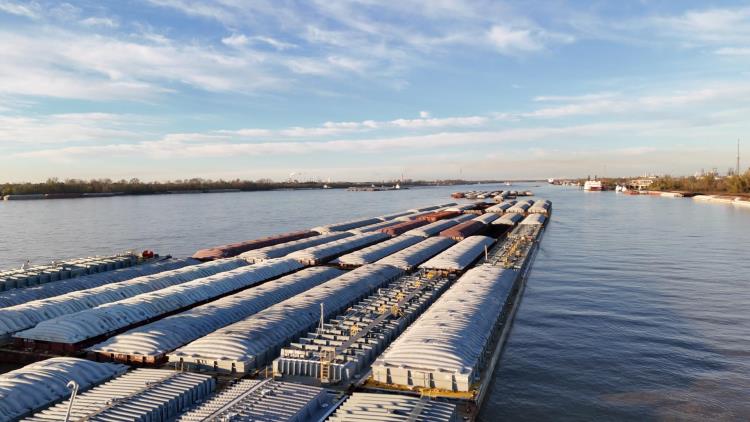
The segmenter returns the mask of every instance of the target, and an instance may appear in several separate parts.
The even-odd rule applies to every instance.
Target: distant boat
[[[324,184],[323,187],[323,189],[330,189],[330,186],[326,184]]]
[[[511,182],[510,181],[506,181],[505,184],[505,186],[512,186]]]
[[[584,183],[584,190],[587,191],[602,191],[602,182],[598,180],[589,180]]]

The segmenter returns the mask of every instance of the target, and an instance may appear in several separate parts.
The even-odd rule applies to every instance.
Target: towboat
[[[587,191],[602,191],[602,182],[598,180],[589,180],[584,183],[584,190]]]

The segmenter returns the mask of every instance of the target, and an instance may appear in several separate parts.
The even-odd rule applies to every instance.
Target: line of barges
[[[356,219],[300,231],[205,249],[186,259],[137,259],[128,264],[114,264],[67,280],[48,279],[42,284],[17,283],[11,293],[0,291],[0,360],[46,359],[0,376],[0,406],[0,420],[58,420],[70,410],[73,420],[131,419],[200,421],[217,420],[347,420],[352,417],[378,421],[385,407],[396,420],[473,420],[481,406],[519,304],[535,252],[552,210],[549,200],[514,200],[508,192],[484,192],[482,196],[495,202],[446,203],[376,217]],[[68,398],[70,380],[79,394],[71,406]],[[28,380],[44,384],[45,388],[35,388]]]

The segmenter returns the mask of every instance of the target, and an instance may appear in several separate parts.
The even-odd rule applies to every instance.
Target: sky
[[[217,179],[284,179],[371,181],[397,179],[508,179],[638,175],[646,173],[681,175],[715,167],[724,172],[735,163],[737,138],[744,138],[745,169],[750,161],[750,4],[739,1],[613,1],[305,0],[202,0],[34,1],[0,0],[0,182],[39,181],[52,177],[169,180],[198,177]]]

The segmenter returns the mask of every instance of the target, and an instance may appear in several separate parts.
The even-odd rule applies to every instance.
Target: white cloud
[[[40,16],[40,7],[38,3],[31,1],[24,4],[13,1],[7,0],[2,0],[0,3],[0,11],[5,13],[14,15],[21,16],[33,19],[38,19]]]
[[[557,106],[541,108],[527,113],[520,113],[518,116],[530,118],[559,118],[573,116],[608,114],[617,114],[660,113],[673,112],[683,108],[699,104],[717,104],[726,106],[726,102],[731,102],[731,106],[750,103],[750,83],[719,83],[689,90],[677,91],[660,95],[648,94],[627,97],[623,95],[609,94],[591,94],[567,97],[569,103]],[[552,100],[557,101],[566,97],[556,97],[545,96],[539,97],[544,101]]]
[[[273,71],[273,64],[265,63],[263,54],[255,52],[232,54],[223,54],[201,44],[180,43],[167,39],[156,42],[141,40],[125,40],[97,35],[86,35],[57,30],[43,30],[33,34],[20,34],[0,31],[0,42],[4,47],[0,52],[0,93],[103,100],[116,99],[148,98],[174,89],[175,85],[188,85],[205,91],[248,93],[266,89],[277,89],[284,86]]]
[[[250,42],[267,44],[282,52],[299,46],[290,40],[299,40],[305,44],[300,50],[324,55],[329,60],[336,62],[342,57],[348,62],[341,65],[359,72],[362,67],[358,64],[376,62],[380,69],[403,69],[432,58],[432,53],[459,46],[477,50],[495,49],[507,54],[540,50],[549,44],[569,43],[575,40],[572,36],[541,27],[518,15],[504,4],[488,2],[470,3],[451,0],[431,1],[373,2],[367,1],[364,5],[353,2],[331,0],[310,2],[303,7],[290,3],[259,1],[249,7],[243,2],[226,1],[209,3],[195,0],[148,0],[154,4],[175,9],[187,15],[216,20],[228,28],[259,34],[246,39]],[[324,68],[308,61],[315,59],[298,55],[289,67],[298,74],[326,75]]]
[[[280,51],[297,48],[298,46],[292,43],[281,41],[271,37],[263,36],[255,36],[249,39],[256,43],[261,43],[266,44]]]
[[[118,115],[106,113],[68,113],[36,117],[0,115],[0,145],[6,147],[15,146],[66,145],[77,142],[109,142],[142,139],[142,135],[131,131],[142,123],[143,119],[125,115]]]
[[[495,24],[489,31],[486,36],[490,44],[500,52],[504,54],[513,54],[535,52],[544,49],[547,45],[554,44],[566,44],[574,42],[575,38],[571,35],[546,31],[538,28],[530,27],[515,27],[498,24]]]
[[[222,130],[216,132],[223,134],[232,134],[237,135],[244,138],[265,137],[271,136],[273,133],[273,131],[266,129],[246,128],[248,129],[242,129],[234,131]]]
[[[471,116],[467,117],[432,118],[408,119],[397,119],[390,122],[391,125],[402,128],[435,128],[454,127],[477,126],[483,125],[489,121],[488,117],[480,116]]]
[[[223,44],[234,47],[241,47],[246,45],[249,43],[249,39],[245,35],[241,34],[233,34],[232,36],[226,37],[221,40]]]
[[[420,111],[419,113],[419,117],[424,119],[427,118],[431,117],[431,116],[429,111]]]
[[[479,127],[490,122],[490,118],[485,116],[464,116],[462,117],[428,118],[412,119],[396,119],[385,121],[366,120],[360,121],[344,121],[340,122],[328,121],[317,127],[305,127],[297,126],[276,130],[249,128],[231,131],[225,130],[216,133],[236,135],[245,138],[283,139],[290,138],[323,138],[346,134],[368,132],[376,130],[425,130],[470,127]]]
[[[328,56],[327,59],[328,63],[332,64],[336,68],[348,70],[355,73],[363,73],[371,66],[368,62],[364,60],[360,60],[349,57],[343,56]]]
[[[491,28],[488,34],[489,41],[499,50],[505,53],[524,52],[542,50],[543,44],[534,37],[529,29],[514,29],[500,25],[496,25]]]
[[[533,101],[538,102],[576,102],[598,100],[609,99],[614,97],[618,95],[618,93],[612,92],[603,92],[601,93],[597,93],[578,95],[555,95],[537,96],[533,98]]]
[[[188,15],[214,19],[221,22],[232,23],[236,22],[236,15],[218,4],[214,4],[202,0],[198,1],[182,0],[147,0],[152,4],[163,7],[174,8]]]
[[[716,8],[697,10],[691,10],[677,16],[661,17],[654,18],[653,23],[663,30],[671,34],[696,41],[709,42],[742,42],[747,43],[750,32],[750,6],[741,8]]]
[[[715,53],[719,55],[728,56],[750,56],[750,47],[724,47],[716,50]]]
[[[449,133],[439,133],[415,136],[403,136],[357,140],[335,140],[315,142],[306,141],[292,142],[266,142],[250,143],[222,141],[222,137],[204,133],[205,139],[201,142],[200,134],[170,134],[159,140],[142,142],[135,144],[111,144],[95,146],[77,146],[20,153],[18,157],[54,158],[69,159],[106,154],[111,154],[119,156],[144,155],[154,158],[181,157],[220,157],[316,154],[317,153],[356,154],[366,153],[391,152],[397,150],[423,150],[427,144],[432,148],[485,145],[498,145],[511,142],[524,142],[545,139],[576,138],[597,136],[612,131],[643,129],[653,127],[659,123],[602,123],[565,127],[542,127],[504,130]]]
[[[112,18],[102,17],[91,17],[81,20],[81,22],[83,25],[95,27],[100,27],[115,28],[119,27],[119,23]]]

